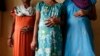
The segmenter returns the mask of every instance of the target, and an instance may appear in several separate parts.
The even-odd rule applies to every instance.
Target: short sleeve
[[[36,11],[41,11],[41,2],[38,2],[36,6]]]

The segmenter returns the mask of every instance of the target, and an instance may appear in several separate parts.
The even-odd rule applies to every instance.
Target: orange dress
[[[30,46],[32,39],[33,34],[33,30],[28,32],[23,33],[22,31],[21,33],[21,29],[26,26],[29,26],[34,28],[34,23],[35,19],[34,21],[34,16],[13,16],[15,17],[15,21],[14,34],[14,45],[13,52],[13,56],[34,56],[34,51],[32,51]]]

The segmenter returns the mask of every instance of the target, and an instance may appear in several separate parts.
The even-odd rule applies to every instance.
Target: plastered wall
[[[11,27],[12,21],[11,16],[9,14],[10,10],[15,6],[18,4],[21,4],[21,1],[19,0],[6,0],[7,10],[8,11],[2,12],[2,20],[1,25],[2,23],[1,28],[2,29],[0,35],[1,33],[0,40],[0,56],[12,56],[12,49],[7,46],[7,38],[8,38]],[[95,39],[94,37],[95,42],[94,40],[95,46],[95,48],[96,56],[100,56],[100,0],[97,0],[97,4],[96,4],[98,19],[96,21],[92,21],[92,25],[94,33]],[[35,4],[37,1],[38,0],[34,0],[34,2],[31,2]],[[0,13],[1,14],[1,11]],[[1,18],[1,15],[0,16]]]

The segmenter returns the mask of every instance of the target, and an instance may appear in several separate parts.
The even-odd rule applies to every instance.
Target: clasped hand
[[[60,23],[60,19],[54,16],[52,17],[50,17],[47,21],[46,19],[45,24],[47,27],[51,27]]]

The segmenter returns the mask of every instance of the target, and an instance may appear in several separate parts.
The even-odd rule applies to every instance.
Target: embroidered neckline
[[[31,16],[35,13],[33,12],[35,12],[34,7],[30,6],[27,8],[24,7],[24,5],[19,5],[21,6],[16,6],[15,10],[14,10],[16,15],[19,16],[24,16],[22,15]]]

